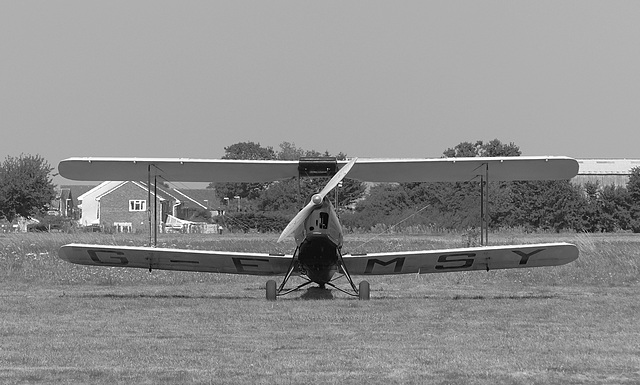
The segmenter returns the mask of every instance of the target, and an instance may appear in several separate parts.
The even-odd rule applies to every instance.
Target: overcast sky
[[[226,146],[246,140],[277,148],[282,141],[294,142],[298,147],[362,157],[440,157],[443,151],[461,142],[496,139],[517,144],[525,155],[566,155],[578,158],[640,158],[640,1],[256,1],[0,1],[0,128],[0,155],[40,154],[55,168],[60,160],[72,156],[115,156],[220,158]]]

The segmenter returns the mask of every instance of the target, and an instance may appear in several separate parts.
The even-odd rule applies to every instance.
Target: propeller
[[[347,174],[358,159],[356,157],[350,161],[337,172],[319,193],[315,194],[307,205],[299,211],[297,215],[290,221],[279,237],[277,242],[281,242],[285,238],[290,235],[301,225],[302,225],[310,213],[317,207],[321,205],[326,195],[338,185]]]

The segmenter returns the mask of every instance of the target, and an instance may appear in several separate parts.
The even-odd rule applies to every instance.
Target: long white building
[[[635,167],[640,167],[640,159],[577,159],[579,166],[578,175],[572,179],[573,182],[581,185],[587,182],[598,182],[600,186],[604,186],[613,184],[617,185],[626,186],[632,169]]]

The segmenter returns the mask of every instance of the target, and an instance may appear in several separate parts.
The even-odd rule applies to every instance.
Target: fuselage
[[[317,205],[305,220],[304,224],[295,232],[295,238],[298,248],[298,269],[301,274],[305,274],[312,281],[322,286],[331,280],[338,268],[338,259],[343,243],[343,235],[341,226],[334,208],[330,201],[325,197],[321,204]]]

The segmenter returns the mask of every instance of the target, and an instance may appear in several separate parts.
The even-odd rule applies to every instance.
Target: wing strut
[[[158,220],[157,205],[158,201],[157,192],[157,175],[154,175],[154,240],[153,247],[157,247],[158,225]]]
[[[155,247],[157,246],[158,230],[157,199],[157,173],[154,173],[153,178],[153,210],[151,207],[151,198],[152,194],[151,189],[151,167],[158,168],[153,164],[149,164],[147,168],[148,175],[147,176],[147,186],[148,194],[147,207],[149,227],[149,245]]]
[[[151,165],[150,163],[147,167],[147,188],[148,192],[147,207],[148,218],[149,228],[149,245],[153,244],[152,243],[153,236],[153,232],[152,215],[155,213],[152,213],[150,204],[151,200],[151,188],[150,190],[151,182]]]
[[[481,206],[480,208],[481,212],[481,224],[480,245],[488,245],[489,217],[489,206],[488,202],[489,198],[489,168],[488,163],[483,164],[484,171],[484,175],[480,174]]]

